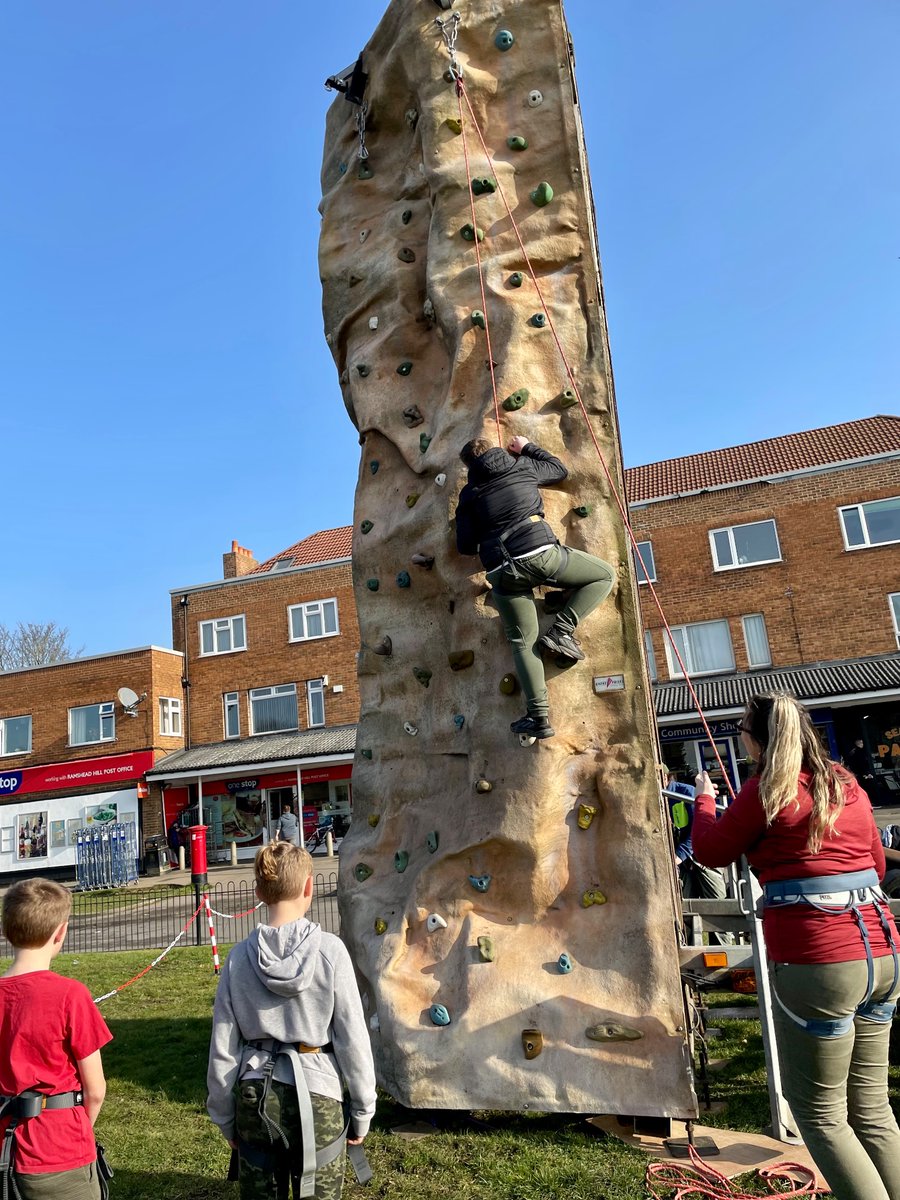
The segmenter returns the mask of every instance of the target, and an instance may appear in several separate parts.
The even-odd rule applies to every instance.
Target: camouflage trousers
[[[258,1112],[263,1086],[262,1080],[252,1079],[239,1083],[235,1093],[236,1104],[235,1125],[240,1157],[239,1176],[241,1200],[289,1200],[293,1181],[294,1200],[299,1200],[300,1175],[302,1165],[300,1116],[296,1090],[293,1085],[276,1081],[271,1084],[267,1113],[283,1130],[292,1147],[286,1150],[280,1141],[273,1145]],[[344,1112],[342,1102],[312,1093],[311,1100],[313,1110],[317,1149],[323,1149],[339,1137],[344,1127]],[[340,1200],[343,1182],[346,1155],[342,1152],[334,1161],[322,1167],[316,1174],[315,1200]]]

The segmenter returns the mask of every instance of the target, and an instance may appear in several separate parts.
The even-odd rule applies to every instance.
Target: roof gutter
[[[354,758],[354,751],[336,754],[268,760],[189,770],[166,771],[158,769],[146,772],[147,779],[162,781],[183,779],[188,780],[211,777],[224,778],[228,777],[246,775],[253,770],[270,773],[277,769],[288,767],[319,765],[352,762]]]

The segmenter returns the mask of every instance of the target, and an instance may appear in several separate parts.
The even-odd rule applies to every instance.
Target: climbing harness
[[[495,546],[501,555],[503,561],[495,567],[490,569],[486,575],[490,575],[503,569],[507,569],[515,580],[522,577],[517,567],[517,560],[511,556],[506,543],[511,536],[517,532],[530,526],[538,524],[546,524],[545,518],[538,514],[532,514],[527,517],[517,521],[503,530],[500,534],[490,538],[483,545]],[[555,536],[547,525],[550,536],[556,541]],[[551,579],[547,582],[556,582]]]
[[[301,1162],[298,1176],[299,1188],[297,1194],[301,1199],[314,1196],[316,1185],[316,1172],[336,1160],[346,1148],[348,1158],[360,1183],[366,1183],[373,1175],[361,1146],[346,1146],[350,1115],[345,1108],[343,1131],[328,1145],[317,1151],[313,1108],[310,1093],[299,1055],[333,1052],[333,1045],[313,1046],[302,1043],[284,1043],[276,1039],[248,1040],[243,1044],[268,1055],[259,1069],[262,1089],[257,1112],[270,1140],[271,1147],[268,1151],[240,1140],[239,1154],[264,1169],[270,1169],[274,1164],[274,1151],[278,1142],[286,1152],[291,1149],[290,1140],[283,1127],[270,1111],[274,1097],[271,1088],[278,1059],[286,1059],[291,1067],[298,1105],[301,1137]]]
[[[874,906],[893,958],[894,976],[888,996],[894,992],[900,979],[900,956],[892,931],[888,903],[880,887],[877,871],[872,869],[857,872],[777,881],[763,885],[763,908],[775,908],[804,903],[821,912],[831,915],[851,913],[858,927],[864,945],[867,967],[867,990],[864,998],[852,1014],[834,1019],[804,1019],[788,1008],[778,995],[776,985],[772,988],[777,1004],[788,1017],[812,1035],[826,1039],[841,1037],[852,1029],[855,1017],[881,1024],[891,1022],[897,1006],[896,1000],[875,1002],[871,999],[874,988],[874,961],[869,933],[864,920],[863,907]]]
[[[28,1089],[14,1096],[0,1094],[0,1118],[8,1118],[9,1122],[5,1131],[0,1149],[0,1197],[4,1200],[22,1200],[15,1176],[15,1137],[18,1126],[23,1122],[40,1117],[44,1111],[65,1110],[83,1106],[84,1100],[82,1091],[70,1091],[48,1095],[32,1089]],[[103,1148],[97,1144],[97,1164],[102,1200],[107,1200],[109,1192],[108,1181],[114,1174],[105,1159]]]

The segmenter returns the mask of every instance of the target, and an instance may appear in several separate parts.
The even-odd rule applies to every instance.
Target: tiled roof
[[[630,504],[724,485],[734,485],[753,479],[900,451],[900,416],[879,415],[858,420],[718,450],[701,453],[626,469],[626,492]]]
[[[271,765],[281,761],[329,755],[350,754],[354,753],[356,738],[356,724],[319,729],[266,735],[205,745],[173,753],[157,763],[147,776],[167,776],[173,773],[258,765]]]
[[[891,655],[785,668],[763,672],[737,673],[711,678],[696,678],[692,680],[701,706],[706,713],[740,709],[753,694],[775,691],[787,691],[803,702],[838,697],[851,697],[858,694],[883,692],[889,694],[900,692],[900,653]],[[658,717],[694,715],[696,710],[685,683],[674,681],[653,684],[655,708]]]
[[[303,566],[347,557],[351,555],[352,526],[343,526],[314,533],[265,561],[248,574],[264,573],[270,571],[278,563],[284,566]]]

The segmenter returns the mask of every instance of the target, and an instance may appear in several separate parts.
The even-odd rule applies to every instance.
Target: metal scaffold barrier
[[[100,826],[94,825],[78,830],[76,836],[76,877],[78,890],[89,890],[121,887],[137,880],[137,848],[136,829],[134,824],[114,823]]]

